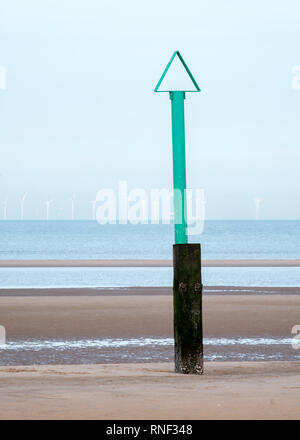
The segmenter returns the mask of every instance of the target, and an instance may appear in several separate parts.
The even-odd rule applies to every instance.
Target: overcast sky
[[[68,219],[71,215],[70,197],[75,193],[77,218],[91,218],[91,201],[102,187],[117,188],[119,180],[127,180],[130,188],[172,188],[172,172],[170,106],[168,94],[154,94],[153,90],[173,51],[179,49],[203,91],[186,95],[187,174],[189,188],[204,188],[207,200],[207,217],[215,219],[249,219],[255,216],[254,196],[262,198],[261,217],[267,219],[300,219],[299,189],[300,147],[300,90],[292,87],[292,69],[300,64],[300,4],[298,0],[209,0],[203,1],[77,0],[0,0],[0,64],[6,71],[6,86],[0,90],[0,201],[8,199],[7,218],[19,218],[19,198],[27,191],[25,218],[45,218],[45,200],[53,198],[52,217]]]

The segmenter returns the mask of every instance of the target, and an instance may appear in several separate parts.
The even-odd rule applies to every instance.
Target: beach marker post
[[[202,290],[201,267],[201,251],[200,244],[189,244],[187,233],[186,173],[185,146],[185,130],[184,101],[187,92],[200,92],[200,89],[179,51],[175,51],[172,56],[156,86],[153,92],[168,92],[171,102],[172,129],[173,171],[174,205],[175,244],[173,246],[173,265],[174,269],[173,290],[174,324],[175,359],[175,372],[186,374],[203,374],[203,342],[202,319]],[[177,56],[194,87],[194,90],[160,90],[161,85],[172,64]]]

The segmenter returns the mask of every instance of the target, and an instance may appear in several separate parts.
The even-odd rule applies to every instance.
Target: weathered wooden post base
[[[200,244],[174,244],[173,249],[174,281],[173,286],[174,316],[175,361],[175,372],[186,374],[203,374],[203,342],[202,319],[202,291],[201,268],[201,255]]]

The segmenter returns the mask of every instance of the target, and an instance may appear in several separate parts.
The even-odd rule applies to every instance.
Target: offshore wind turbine
[[[25,199],[27,195],[27,193],[26,191],[22,197],[21,196],[20,203],[20,217],[22,221],[24,218],[24,205]]]
[[[75,213],[75,195],[74,195],[70,198],[71,202],[71,207],[72,211],[70,212],[72,212],[71,217],[73,221],[75,218],[74,211]]]
[[[50,208],[50,206],[53,201],[54,200],[47,200],[46,202],[45,200],[46,210],[46,220],[49,220]]]
[[[259,220],[259,215],[260,205],[262,201],[262,199],[258,198],[257,196],[254,200],[255,206],[255,219],[258,220]]]
[[[6,220],[7,218],[7,198],[3,203],[3,220]]]

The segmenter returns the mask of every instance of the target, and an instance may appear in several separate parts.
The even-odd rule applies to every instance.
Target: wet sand
[[[174,373],[172,364],[132,364],[49,366],[11,367],[0,367],[0,419],[7,419],[149,419],[300,419],[300,409],[299,362],[208,362],[205,366],[205,374],[201,376],[178,375]]]
[[[148,336],[157,337],[171,337],[173,333],[172,314],[172,297],[170,288],[131,288],[127,289],[40,289],[0,290],[0,324],[6,326],[7,339],[17,339],[36,338],[40,339],[59,338],[124,338]],[[208,337],[232,337],[236,336],[251,337],[291,337],[291,328],[300,322],[300,296],[298,288],[245,288],[223,288],[222,292],[216,288],[205,289],[203,300],[203,313],[204,335]]]
[[[0,291],[0,324],[6,327],[8,348],[0,351],[0,365],[63,364],[121,363],[140,362],[169,362],[173,360],[174,352],[173,345],[172,288],[146,288],[98,289],[16,289]],[[291,330],[294,325],[300,324],[300,288],[238,288],[228,287],[205,287],[203,301],[203,315],[205,346],[204,355],[206,360],[249,361],[256,360],[299,361],[300,353],[291,346]],[[142,342],[147,338],[159,340],[156,342]],[[164,338],[171,339],[166,343],[161,343]],[[118,346],[118,338],[125,342]],[[252,339],[263,339],[267,339],[261,342]],[[221,337],[223,342],[217,342]]]

